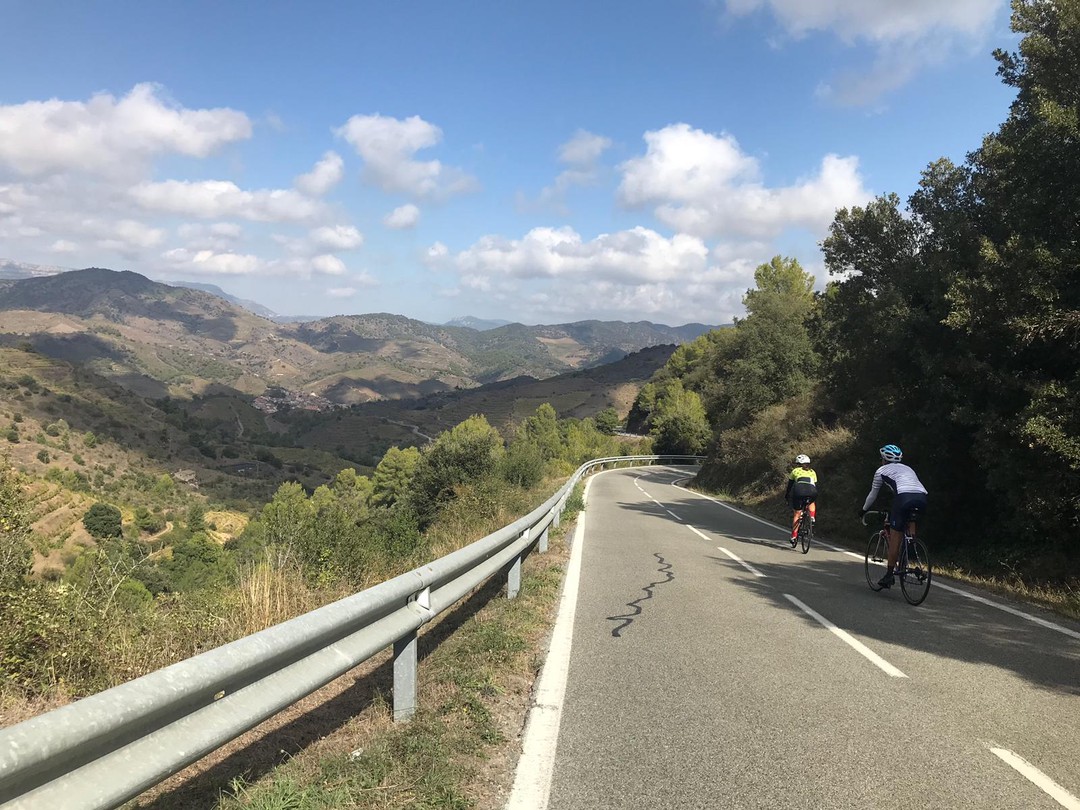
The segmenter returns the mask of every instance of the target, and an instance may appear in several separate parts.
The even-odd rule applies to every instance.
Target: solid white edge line
[[[878,655],[852,636],[812,609],[800,600],[789,594],[784,594],[785,597],[799,608],[817,621],[850,646],[892,677],[907,678],[904,673]]]
[[[1033,765],[1008,749],[990,747],[990,751],[1021,774],[1051,797],[1062,806],[1070,810],[1080,810],[1080,801],[1060,785]]]
[[[998,602],[949,585],[941,581],[938,574],[934,576],[934,586],[988,606],[1011,614],[1040,626],[1076,639],[1080,640],[1080,632]],[[727,509],[775,529],[786,532],[782,527],[754,516],[728,504],[699,492],[673,483],[676,488],[709,500]],[[819,540],[814,541],[829,549],[861,561],[865,559],[865,556]]]
[[[1006,605],[943,583],[935,577],[933,583],[934,587],[938,587],[961,596],[1022,618],[1046,628],[1066,635],[1076,639],[1080,639],[1080,633],[1065,627]]]
[[[516,768],[514,784],[504,810],[544,810],[548,804],[553,776],[562,709],[567,684],[581,569],[585,519],[585,510],[578,514],[561,601],[550,644],[534,695],[524,734],[522,753]],[[582,500],[586,501],[593,476],[586,481]]]

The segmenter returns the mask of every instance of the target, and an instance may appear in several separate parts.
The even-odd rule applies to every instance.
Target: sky
[[[73,0],[0,0],[0,28],[7,33],[0,55],[0,257],[37,264],[133,270],[154,279],[202,281],[290,316],[388,312],[437,323],[467,315],[536,324],[590,319],[721,324],[743,314],[741,300],[757,266],[778,254],[797,258],[822,287],[827,280],[819,246],[836,211],[890,192],[908,198],[928,163],[944,156],[959,162],[1005,119],[1014,94],[996,78],[993,48],[1016,49],[1006,0],[612,0],[346,2]]]

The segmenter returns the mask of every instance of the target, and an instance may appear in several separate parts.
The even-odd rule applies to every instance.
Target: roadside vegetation
[[[78,522],[87,539],[66,565],[47,576],[29,576],[35,557],[32,511],[23,495],[36,484],[6,464],[0,465],[0,549],[6,577],[0,588],[0,720],[5,724],[29,715],[43,704],[60,703],[101,690],[308,611],[414,567],[501,527],[541,503],[579,463],[595,456],[640,453],[641,443],[628,443],[598,430],[593,420],[558,420],[552,407],[544,405],[505,438],[479,414],[441,434],[421,451],[413,447],[389,450],[370,477],[345,468],[332,482],[308,492],[296,482],[284,482],[270,501],[250,516],[207,508],[199,499],[163,512],[143,506],[129,510],[89,498]]]
[[[1080,252],[1075,238],[1080,179],[1080,2],[1013,2],[1013,28],[1022,38],[1017,53],[996,52],[1000,78],[1017,92],[1008,119],[958,166],[943,158],[929,165],[905,207],[894,193],[881,196],[866,205],[838,211],[822,248],[830,280],[822,293],[813,294],[813,279],[795,259],[778,257],[760,267],[744,300],[748,314],[731,329],[713,332],[677,349],[667,364],[640,393],[630,417],[630,428],[654,433],[659,448],[670,412],[682,413],[678,425],[697,425],[698,398],[712,428],[699,484],[780,518],[784,479],[797,452],[809,454],[820,476],[819,529],[828,536],[864,542],[866,531],[855,518],[878,460],[876,448],[896,442],[931,492],[926,534],[943,569],[1014,588],[1075,615],[1080,612],[1080,487],[1080,372],[1076,360],[1080,346]],[[698,446],[695,430],[680,428],[675,434],[685,449]]]

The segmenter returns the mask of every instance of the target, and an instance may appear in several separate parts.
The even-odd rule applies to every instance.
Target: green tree
[[[311,547],[314,511],[301,485],[295,482],[285,482],[278,489],[270,503],[265,505],[261,513],[260,521],[265,532],[265,541],[267,545],[288,547],[298,551]]]
[[[405,497],[412,485],[421,456],[420,452],[416,447],[403,448],[392,447],[388,449],[376,468],[372,477],[371,502],[374,506],[390,507]]]
[[[549,403],[542,403],[537,409],[534,414],[526,418],[520,430],[521,438],[535,445],[539,450],[545,461],[558,457],[561,447],[561,442],[556,411]]]
[[[433,519],[440,505],[455,497],[455,487],[477,481],[486,476],[495,474],[504,451],[501,437],[482,415],[473,415],[450,430],[439,435],[436,440],[425,448],[417,465],[409,501],[423,528]]]
[[[84,515],[82,522],[88,533],[96,539],[117,538],[122,535],[122,517],[118,508],[99,502],[92,505]]]
[[[723,414],[729,424],[742,424],[762,408],[782,401],[805,389],[816,378],[817,356],[811,342],[808,323],[814,309],[813,276],[805,272],[796,259],[776,256],[768,263],[760,265],[755,272],[756,288],[747,291],[743,300],[748,316],[736,322],[731,354],[719,358],[719,376],[724,377]]]
[[[679,386],[673,386],[673,392],[664,399],[653,421],[654,451],[660,454],[685,454],[696,455],[704,452],[711,437],[711,430],[700,397],[694,392],[683,389]]]
[[[187,512],[187,518],[186,522],[189,531],[193,533],[206,531],[207,527],[205,518],[206,512],[205,506],[199,503],[190,506]]]
[[[617,412],[614,407],[608,407],[599,412],[596,417],[596,423],[597,429],[606,434],[611,435],[617,432],[620,428],[622,424]]]

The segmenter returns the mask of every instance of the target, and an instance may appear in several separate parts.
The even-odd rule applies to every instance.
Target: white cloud
[[[802,36],[813,31],[832,31],[845,40],[867,39],[874,41],[888,41],[925,36],[944,29],[971,36],[980,34],[990,25],[1005,0],[904,0],[900,2],[893,0],[727,0],[727,8],[732,14],[743,15],[767,8],[791,36]]]
[[[343,275],[346,271],[346,267],[343,261],[334,255],[326,254],[322,254],[312,258],[310,263],[313,272],[326,275]]]
[[[730,14],[741,16],[767,9],[788,35],[797,38],[816,32],[830,32],[849,45],[866,43],[876,51],[873,67],[835,77],[819,88],[819,93],[844,104],[865,104],[902,85],[920,70],[944,59],[957,48],[981,43],[997,15],[1006,4],[1003,0],[824,0],[725,0]]]
[[[559,158],[560,162],[571,165],[581,165],[592,166],[613,143],[610,138],[592,133],[585,130],[578,130],[572,138],[561,146],[559,150]]]
[[[681,233],[668,238],[642,226],[585,240],[572,228],[535,228],[517,240],[488,235],[462,251],[451,252],[438,242],[428,250],[428,263],[434,268],[454,271],[458,278],[456,286],[439,291],[441,296],[476,300],[477,306],[490,307],[494,302],[531,321],[548,322],[599,317],[617,319],[646,317],[668,323],[725,323],[742,313],[741,298],[752,284],[755,267],[775,253],[767,244],[751,241],[725,242],[710,249],[702,239]]]
[[[78,249],[78,245],[70,241],[61,239],[53,242],[49,249],[53,252],[58,253],[70,253],[74,252]]]
[[[329,150],[314,167],[311,172],[298,176],[295,181],[295,186],[302,192],[311,196],[321,196],[325,194],[340,182],[344,174],[344,161],[338,154]]]
[[[257,256],[230,252],[218,253],[208,249],[195,251],[184,248],[176,248],[165,252],[162,257],[174,270],[204,274],[239,275],[248,275],[256,273],[263,269],[263,264]]]
[[[150,211],[201,218],[236,217],[253,221],[272,222],[302,221],[312,219],[323,212],[323,205],[294,190],[278,189],[246,191],[230,181],[195,181],[167,180],[159,182],[144,182],[131,188],[129,194],[138,205]]]
[[[675,230],[704,238],[727,236],[762,238],[776,236],[792,226],[822,231],[828,224],[839,207],[864,202],[871,195],[863,185],[856,157],[824,156],[817,174],[789,186],[770,188],[761,183],[758,161],[742,152],[735,138],[727,134],[716,136],[680,123],[645,134],[647,154],[626,161],[619,167],[624,175],[617,194],[623,206],[655,205],[656,218]]]
[[[133,170],[140,170],[152,157],[167,154],[206,157],[228,143],[249,138],[252,132],[251,122],[244,113],[230,109],[187,109],[161,99],[158,86],[140,83],[121,99],[104,93],[93,96],[89,101],[64,101],[55,99],[0,106],[0,168],[6,168],[18,175],[30,177],[66,172],[129,176]]]
[[[191,249],[209,249],[217,251],[227,251],[243,237],[242,227],[236,223],[220,222],[208,225],[200,223],[186,223],[177,228],[177,235],[186,242]]]
[[[364,236],[354,226],[337,225],[335,226],[322,226],[311,231],[309,235],[310,242],[315,251],[340,251],[356,249],[364,243]]]
[[[353,287],[343,287],[341,288],[331,288],[326,291],[326,293],[329,297],[336,298],[348,298],[354,296],[358,290]]]
[[[389,193],[400,193],[420,199],[441,199],[457,194],[475,190],[478,184],[474,178],[457,168],[444,165],[438,160],[420,161],[413,158],[417,152],[437,145],[442,139],[442,129],[416,116],[402,120],[380,115],[355,115],[334,132],[353,146],[357,153],[364,161],[363,175],[366,181]]]
[[[564,201],[567,191],[576,186],[587,186],[595,184],[600,176],[596,163],[612,143],[610,138],[579,129],[571,139],[559,147],[558,160],[569,167],[560,173],[552,184],[542,189],[535,203],[531,202],[522,194],[518,195],[518,207],[524,211],[536,207],[542,208],[551,207],[563,214],[568,214]]]
[[[470,247],[456,254],[442,254],[469,284],[482,284],[484,279],[496,277],[533,278],[555,278],[573,276],[605,277],[627,284],[643,281],[656,281],[682,278],[705,270],[709,248],[697,237],[680,234],[667,238],[644,227],[599,236],[586,242],[573,228],[533,228],[523,238],[516,240],[486,235]]]
[[[391,229],[408,229],[414,227],[420,219],[420,210],[416,205],[409,203],[396,208],[384,217],[383,222],[385,226]]]

